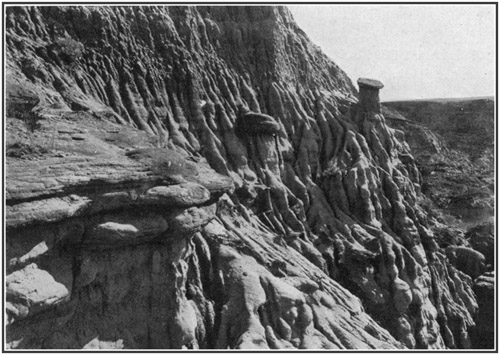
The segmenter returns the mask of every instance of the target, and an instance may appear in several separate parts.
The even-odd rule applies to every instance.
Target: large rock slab
[[[67,286],[55,280],[53,276],[45,270],[39,269],[37,265],[33,263],[28,265],[22,269],[14,272],[6,277],[6,295],[9,303],[8,312],[12,314],[14,318],[24,318],[28,316],[42,311],[61,302],[68,300],[70,293]]]
[[[117,156],[109,157],[68,156],[63,159],[49,157],[43,160],[30,161],[10,160],[6,170],[6,199],[12,203],[25,200],[43,199],[55,195],[86,194],[93,192],[105,191],[137,187],[149,183],[153,186],[158,177],[154,175],[141,164],[132,160]]]
[[[51,223],[61,221],[68,218],[82,215],[88,209],[92,202],[90,198],[74,195],[59,197],[20,203],[15,205],[6,207],[6,224],[7,228],[14,228],[25,227],[29,225],[36,224]]]
[[[149,189],[137,189],[107,192],[100,194],[92,194],[81,196],[74,194],[67,196],[50,198],[19,203],[6,207],[6,224],[8,228],[15,228],[24,227],[34,224],[38,224],[58,222],[68,218],[95,214],[108,211],[136,206],[140,208],[149,207],[169,207],[176,208],[203,205],[212,198],[210,191],[199,183],[187,183],[165,186],[156,186]]]

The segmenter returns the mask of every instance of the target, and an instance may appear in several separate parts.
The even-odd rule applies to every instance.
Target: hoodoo
[[[384,86],[380,81],[372,79],[364,78],[359,78],[357,82],[359,87],[359,103],[361,108],[366,112],[371,112],[380,113],[381,111],[379,95],[379,90],[383,88]]]

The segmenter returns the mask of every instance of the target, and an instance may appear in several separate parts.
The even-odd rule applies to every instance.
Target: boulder
[[[70,295],[68,288],[63,284],[56,281],[50,273],[44,270],[39,269],[37,265],[32,263],[22,269],[12,273],[6,277],[6,293],[7,299],[10,303],[8,310],[12,311],[16,309],[13,314],[14,318],[23,318],[39,312],[68,299]]]

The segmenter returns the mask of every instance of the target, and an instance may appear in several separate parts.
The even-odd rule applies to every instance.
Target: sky
[[[495,7],[491,5],[350,5],[300,5],[288,6],[298,24],[315,44],[319,45],[322,49],[354,82],[360,77],[374,78],[384,82],[384,87],[380,93],[381,101],[411,99],[491,96],[495,95],[495,46],[496,42]]]

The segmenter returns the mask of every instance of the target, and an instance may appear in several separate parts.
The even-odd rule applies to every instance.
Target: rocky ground
[[[443,244],[433,230],[436,218],[423,207],[423,179],[402,131],[391,128],[379,105],[377,81],[361,81],[359,95],[348,77],[307,38],[284,7],[76,7],[9,7],[6,12],[7,85],[6,198],[6,314],[7,318],[6,347],[12,349],[410,349],[491,347],[491,301],[494,279],[491,272],[473,280],[485,270],[485,256],[468,245]]]

